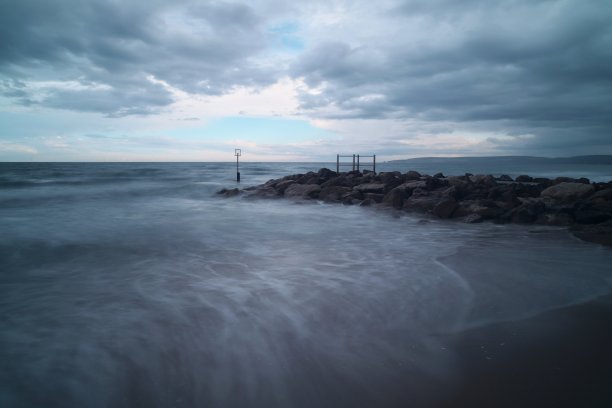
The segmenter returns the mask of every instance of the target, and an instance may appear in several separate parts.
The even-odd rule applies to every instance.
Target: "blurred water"
[[[0,170],[0,406],[15,407],[190,407],[197,406],[248,407],[377,406],[433,404],[456,374],[452,355],[439,341],[444,334],[492,322],[520,318],[610,292],[611,250],[577,241],[562,230],[490,225],[468,225],[423,219],[355,207],[215,197],[215,190],[234,186],[235,164],[1,164]],[[243,186],[288,174],[318,169],[321,164],[262,164],[242,164]]]

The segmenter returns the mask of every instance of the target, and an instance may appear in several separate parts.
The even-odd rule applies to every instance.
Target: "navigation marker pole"
[[[239,162],[239,158],[241,155],[241,149],[235,149],[236,163],[236,169],[237,173],[236,177],[238,184],[240,181]]]

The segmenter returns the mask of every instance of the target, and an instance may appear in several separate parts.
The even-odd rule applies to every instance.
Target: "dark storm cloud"
[[[37,103],[48,106],[70,109],[102,112],[113,115],[151,112],[172,102],[171,92],[158,83],[154,83],[150,77],[190,93],[221,94],[238,85],[265,86],[276,81],[275,69],[250,62],[264,47],[262,20],[253,9],[245,5],[221,2],[99,1],[62,0],[50,2],[23,0],[8,0],[0,4],[0,76],[14,80],[77,81],[83,84],[83,89],[48,89],[41,95],[30,89],[19,88],[5,80],[1,89],[4,95],[18,97],[21,103]],[[94,84],[93,89],[87,89],[89,84]]]
[[[386,17],[397,24],[394,37],[384,41],[343,42],[324,43],[313,47],[294,64],[293,73],[312,87],[322,86],[322,92],[301,94],[302,109],[310,114],[330,118],[415,118],[426,121],[487,122],[489,129],[508,134],[521,132],[537,136],[514,146],[519,150],[537,149],[552,145],[564,148],[584,144],[605,146],[608,153],[612,153],[612,4],[608,1],[579,2],[567,1],[507,1],[489,2],[473,0],[468,2],[444,1],[410,1],[393,8]],[[430,32],[414,32],[412,25],[430,28]]]

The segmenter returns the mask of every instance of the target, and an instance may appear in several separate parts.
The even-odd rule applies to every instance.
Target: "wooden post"
[[[339,169],[339,159],[340,155],[338,153],[337,155],[337,175],[339,175],[340,174]]]
[[[352,170],[354,171],[355,169],[355,154],[353,154]]]
[[[359,172],[360,168],[360,156],[361,155],[357,154],[357,169]]]
[[[376,155],[373,155],[373,172],[376,173]]]
[[[239,158],[241,155],[241,149],[235,149],[236,163],[236,171],[237,171],[236,175],[236,179],[239,184],[240,181],[239,162]]]

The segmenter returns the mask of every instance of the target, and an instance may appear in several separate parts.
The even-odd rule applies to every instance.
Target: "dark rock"
[[[601,223],[612,220],[612,202],[583,202],[577,204],[574,213],[575,222],[582,224],[594,224]]]
[[[406,173],[405,178],[406,181],[415,180],[420,180],[421,176],[422,175],[418,172],[413,170],[411,170]]]
[[[538,178],[534,178],[533,181],[534,182],[538,184],[544,185],[547,187],[551,185],[552,185],[552,180],[542,177],[536,177]]]
[[[362,184],[355,187],[354,188],[354,189],[363,193],[374,193],[381,194],[383,193],[385,189],[385,185],[381,183],[365,183],[367,184]]]
[[[397,209],[401,209],[403,206],[404,199],[408,198],[410,194],[406,189],[399,188],[395,188],[387,193],[383,199],[383,204],[390,206]]]
[[[576,178],[575,182],[585,184],[590,184],[590,180],[588,178],[582,177],[577,179]]]
[[[264,185],[259,187],[255,188],[248,197],[249,198],[278,198],[279,194],[277,190],[273,187]]]
[[[284,180],[275,184],[274,187],[280,194],[283,194],[286,189],[291,185],[297,183],[293,180]]]
[[[469,214],[463,218],[463,221],[466,223],[479,223],[483,221],[484,219],[480,215],[476,214]]]
[[[237,188],[232,189],[228,189],[224,188],[217,192],[217,194],[222,195],[225,197],[231,197],[236,196],[240,194],[240,190]]]
[[[533,223],[537,219],[539,215],[543,213],[546,207],[540,202],[527,202],[512,210],[509,215],[512,222],[516,223],[525,224]]]
[[[517,182],[523,183],[524,182],[532,182],[533,180],[533,178],[527,175],[520,175],[514,180]]]
[[[327,168],[321,168],[318,172],[317,174],[321,177],[325,178],[327,180],[333,178],[331,177],[336,177],[337,173]]]
[[[426,196],[414,197],[412,196],[404,201],[403,210],[409,211],[430,212],[436,205],[439,201],[439,197]]]
[[[541,196],[548,197],[559,200],[570,200],[579,198],[584,197],[590,193],[594,190],[593,186],[589,184],[576,183],[572,182],[562,182],[547,188],[541,192]]]
[[[432,211],[434,215],[440,218],[450,218],[457,207],[457,202],[452,198],[445,198],[437,204],[436,204]]]
[[[571,183],[575,182],[575,179],[568,177],[558,177],[554,179],[553,182],[554,185],[562,183]]]
[[[499,181],[508,182],[513,182],[514,180],[510,176],[503,174],[505,175],[501,175],[498,179]]]
[[[372,200],[368,198],[364,200],[358,205],[361,207],[366,207],[371,206],[376,203]]]
[[[599,202],[612,201],[612,188],[605,188],[598,191],[597,191],[589,197],[589,200],[593,202]]]
[[[380,203],[382,202],[384,198],[384,194],[370,193],[365,193],[365,197],[367,201],[368,199],[376,203]]]
[[[333,202],[340,201],[346,196],[346,194],[352,191],[350,187],[337,186],[327,186],[322,188],[319,194],[319,199],[329,202]]]
[[[445,178],[445,175],[444,177],[443,173],[440,172],[433,175],[435,176],[432,177],[437,178]]]
[[[292,184],[288,186],[284,193],[285,197],[304,198],[317,198],[320,191],[321,187],[315,184]]]

